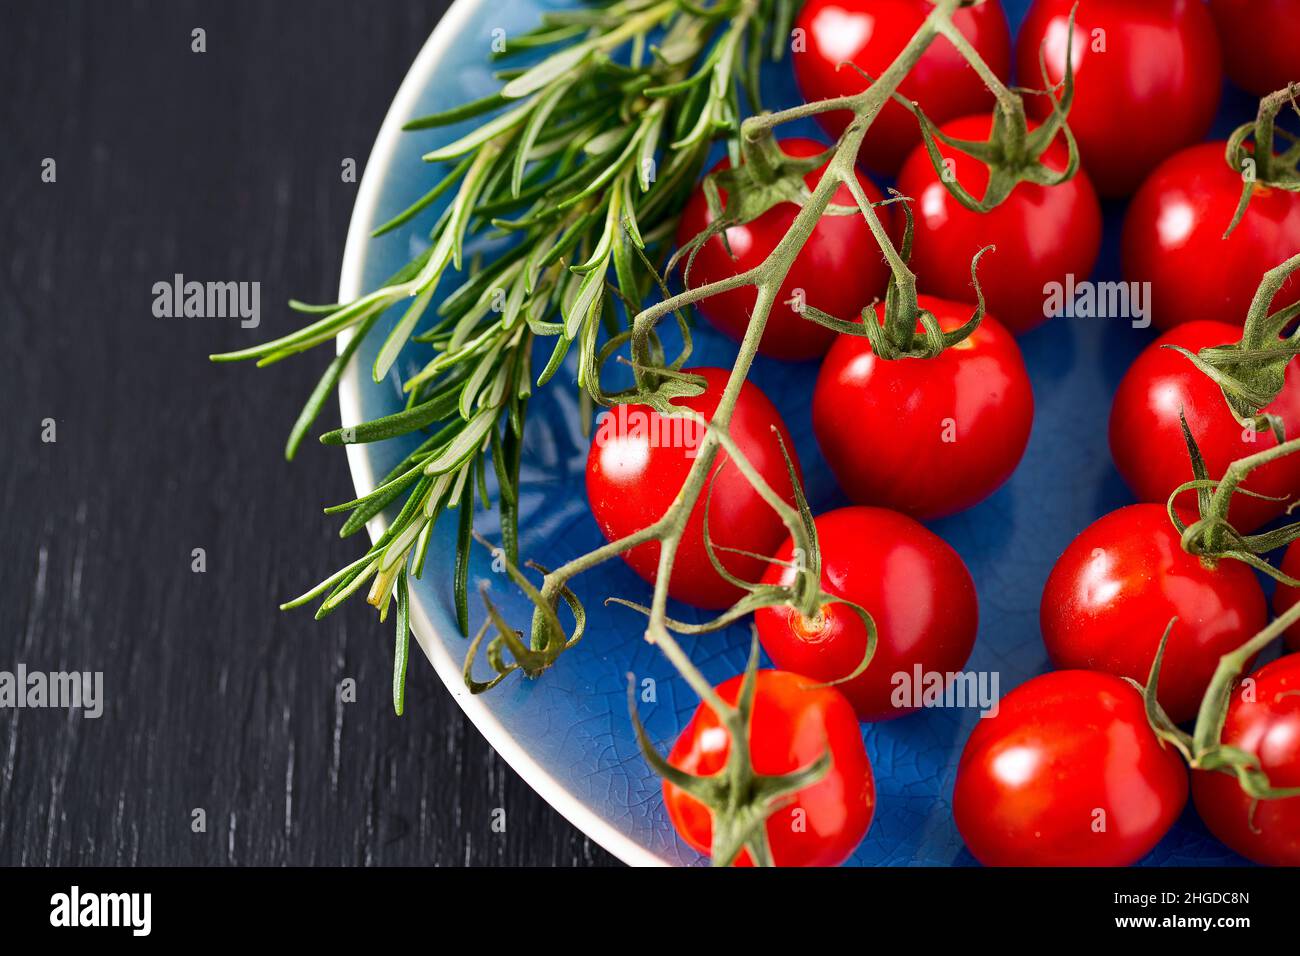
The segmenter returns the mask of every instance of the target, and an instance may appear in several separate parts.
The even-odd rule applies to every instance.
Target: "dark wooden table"
[[[396,719],[389,706],[392,632],[359,603],[318,624],[307,611],[280,614],[275,605],[356,555],[319,509],[353,493],[342,454],[310,443],[292,466],[281,459],[283,437],[327,357],[324,351],[265,370],[208,364],[206,354],[254,341],[235,319],[155,318],[153,285],[173,278],[261,282],[261,337],[288,331],[297,320],[280,305],[292,296],[331,302],[356,185],[341,181],[341,162],[351,156],[362,168],[387,106],[416,52],[446,6],[445,0],[235,0],[120,2],[22,0],[7,4],[0,27],[0,495],[0,669],[103,671],[105,708],[99,720],[61,709],[0,709],[0,864],[587,864],[613,861],[539,799],[485,744],[426,665],[411,666],[406,717]],[[357,702],[336,704],[336,689],[349,676],[357,682]],[[193,29],[206,31],[206,53],[192,52]],[[491,828],[495,808],[506,809],[506,833]],[[202,808],[207,832],[193,833],[194,810]],[[206,571],[193,571],[195,548],[204,548]],[[55,182],[42,179],[53,158]]]

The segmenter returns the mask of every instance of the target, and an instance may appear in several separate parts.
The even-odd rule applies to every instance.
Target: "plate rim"
[[[546,770],[512,735],[480,696],[470,694],[463,681],[462,666],[452,658],[414,588],[410,594],[411,627],[416,640],[446,689],[493,749],[548,804],[592,840],[626,864],[637,866],[666,866],[671,864],[611,825]],[[340,273],[339,301],[349,301],[362,294],[362,278],[370,242],[369,227],[404,124],[446,50],[459,36],[471,15],[487,0],[455,0],[421,48],[393,98],[365,164],[349,224]],[[361,394],[367,383],[362,380],[358,358],[354,355],[339,378],[338,395],[342,427],[355,426],[363,421]],[[368,444],[351,444],[344,446],[353,484],[359,498],[371,492],[377,484]],[[381,514],[366,524],[372,543],[386,530],[388,519]],[[354,334],[349,328],[337,337],[337,351],[341,351]]]

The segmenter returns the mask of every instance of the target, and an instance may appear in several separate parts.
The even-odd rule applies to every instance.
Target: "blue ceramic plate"
[[[656,679],[658,702],[641,706],[650,737],[667,748],[698,702],[664,658],[642,640],[643,622],[635,612],[601,603],[610,594],[648,602],[649,587],[619,561],[597,568],[575,582],[590,616],[587,637],[538,681],[513,676],[487,695],[470,696],[460,677],[467,643],[455,626],[451,586],[454,522],[442,522],[422,580],[412,586],[412,628],[442,681],[495,749],[559,812],[617,857],[632,864],[692,864],[702,859],[675,836],[662,803],[659,781],[639,753],[626,709],[626,673]],[[1036,394],[1036,419],[1024,462],[1003,488],[976,508],[930,525],[965,559],[979,590],[981,628],[968,669],[997,673],[1002,694],[1048,667],[1038,627],[1039,596],[1051,565],[1074,535],[1097,517],[1131,500],[1110,459],[1105,438],[1111,396],[1125,368],[1155,333],[1116,320],[1056,319],[1020,340]],[[402,123],[497,90],[487,59],[494,29],[513,34],[534,26],[543,10],[576,5],[576,0],[457,0],[419,54],[387,115],[367,165],[350,227],[341,282],[342,301],[374,288],[423,247],[428,221],[373,241],[368,232],[428,190],[434,174],[420,154],[463,134],[466,126],[416,133],[401,133]],[[973,865],[955,828],[949,806],[957,762],[976,711],[931,709],[863,731],[878,785],[878,806],[872,828],[850,862],[860,865]],[[581,433],[573,368],[540,390],[531,405],[522,479],[521,553],[552,567],[603,543],[585,502],[583,475],[587,444]],[[778,405],[795,438],[815,512],[846,505],[812,439],[809,404],[817,365],[787,365],[759,358],[751,377]],[[342,420],[347,426],[401,409],[398,373],[417,367],[414,347],[382,385],[368,377],[382,334],[364,345],[341,385]],[[1191,809],[1143,863],[1218,865],[1244,862],[1212,839]],[[748,638],[745,626],[684,643],[707,677],[718,683],[742,670]],[[347,449],[357,492],[366,494],[414,443],[393,442]],[[470,594],[485,580],[508,618],[525,626],[531,608],[476,548]],[[695,363],[730,366],[735,346],[704,327],[697,330]],[[1107,208],[1106,244],[1094,279],[1118,279],[1118,232],[1123,208]],[[777,108],[799,102],[786,63],[768,71],[768,102]],[[1251,100],[1229,89],[1215,133],[1221,135],[1255,112]],[[1022,18],[1028,0],[1008,0],[1013,30]],[[492,537],[494,516],[482,514],[477,525]],[[695,613],[678,605],[670,613],[692,621]],[[819,135],[812,124],[789,131]]]

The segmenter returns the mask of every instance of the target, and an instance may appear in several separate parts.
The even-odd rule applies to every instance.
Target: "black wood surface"
[[[351,156],[362,167],[389,102],[420,46],[445,8],[446,0],[150,0],[22,0],[5,4],[0,23],[0,461],[0,669],[104,671],[106,705],[99,720],[61,709],[0,709],[0,864],[586,864],[612,861],[536,796],[485,744],[422,660],[412,662],[405,718],[390,712],[391,630],[358,603],[317,624],[308,611],[280,615],[275,605],[357,554],[319,508],[352,497],[344,456],[311,442],[291,466],[280,457],[284,434],[327,358],[324,351],[268,369],[209,365],[205,355],[290,330],[297,321],[282,305],[290,296],[331,302],[356,185],[341,181],[341,162]],[[153,285],[179,272],[191,279],[260,281],[263,325],[253,334],[231,319],[159,319],[152,314]],[[338,704],[337,687],[346,677],[356,680],[357,702]],[[206,53],[191,52],[194,28],[206,30]],[[205,810],[207,832],[193,833],[194,809]],[[55,159],[56,182],[41,181],[46,158]],[[192,570],[195,548],[205,549],[206,572]],[[506,809],[504,834],[491,828],[496,808]]]

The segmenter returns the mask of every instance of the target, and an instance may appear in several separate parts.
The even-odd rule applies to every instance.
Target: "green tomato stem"
[[[726,430],[755,357],[780,285],[841,184],[848,185],[885,252],[904,295],[915,298],[915,277],[897,254],[856,179],[855,165],[861,143],[873,119],[940,32],[940,25],[948,21],[962,0],[940,0],[890,67],[863,93],[747,118],[741,126],[742,138],[752,141],[778,125],[835,108],[849,108],[857,115],[837,145],[823,175],[787,231],[762,263],[744,272],[664,298],[638,313],[632,321],[631,346],[634,364],[647,364],[653,348],[653,329],[662,318],[700,300],[730,290],[751,285],[757,288],[756,302],[736,360],[713,417],[679,495],[662,517],[649,528],[621,539],[571,561],[547,574],[541,589],[542,600],[556,600],[558,589],[576,575],[647,540],[659,540],[661,551],[646,632],[647,641],[658,646],[702,700],[725,722],[735,721],[737,710],[722,701],[666,627],[668,587],[680,540],[720,449],[719,432]],[[733,758],[748,760],[738,747],[732,748]]]

